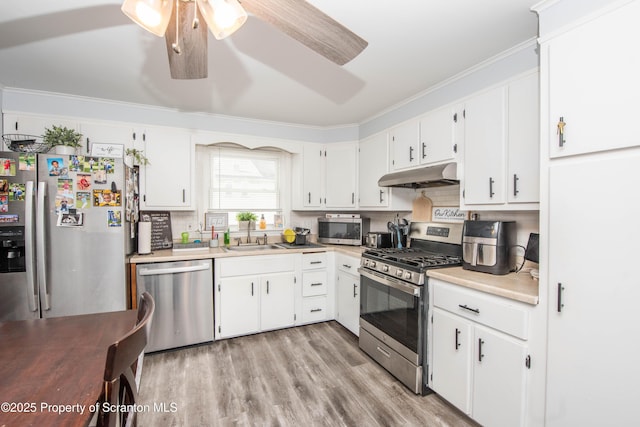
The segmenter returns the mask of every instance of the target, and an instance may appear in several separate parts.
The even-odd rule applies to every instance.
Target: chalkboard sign
[[[152,223],[151,230],[151,250],[167,249],[171,249],[173,245],[172,240],[171,219],[169,211],[140,211],[140,221],[149,221]]]

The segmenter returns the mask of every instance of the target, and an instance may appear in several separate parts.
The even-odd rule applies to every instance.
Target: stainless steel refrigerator
[[[0,152],[0,321],[30,319],[122,310],[126,308],[126,255],[133,252],[138,211],[138,180],[137,169],[126,167],[122,159],[116,158],[66,155]]]

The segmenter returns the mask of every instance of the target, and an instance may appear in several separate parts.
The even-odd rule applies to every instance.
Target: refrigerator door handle
[[[34,231],[34,216],[35,212],[34,205],[34,181],[27,181],[25,185],[25,262],[28,291],[29,296],[28,301],[29,310],[35,312],[39,310],[38,297],[38,287],[36,279],[36,267]]]
[[[37,211],[36,216],[37,228],[40,232],[36,234],[36,246],[37,250],[36,254],[38,283],[40,284],[40,288],[43,292],[42,304],[44,310],[51,310],[50,299],[50,293],[48,287],[46,271],[46,199],[47,182],[38,181],[37,202],[36,207]]]

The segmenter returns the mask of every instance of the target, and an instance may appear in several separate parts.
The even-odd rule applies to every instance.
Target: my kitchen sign
[[[462,222],[468,218],[468,211],[462,211],[456,207],[432,207],[432,221],[457,222]]]

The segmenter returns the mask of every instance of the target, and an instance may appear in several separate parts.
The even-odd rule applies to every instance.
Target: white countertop
[[[512,273],[505,275],[495,275],[479,272],[465,270],[461,267],[452,267],[450,268],[433,269],[427,271],[427,276],[465,287],[475,289],[487,293],[500,296],[533,305],[537,305],[539,300],[538,285],[538,280],[534,279],[528,272]]]
[[[151,254],[145,255],[133,254],[129,259],[129,263],[135,264],[192,260],[222,258],[244,256],[266,255],[296,253],[311,253],[332,251],[339,252],[354,256],[360,256],[366,248],[362,246],[330,245],[323,245],[323,247],[303,247],[292,249],[258,249],[254,251],[250,250],[236,251],[226,251],[221,248],[207,248],[203,250],[188,250],[174,251],[171,249],[153,251]]]

